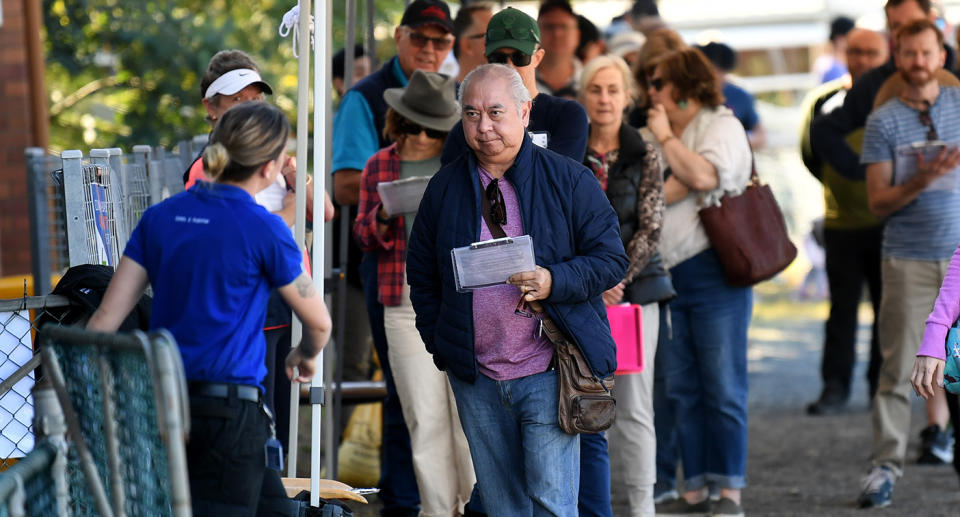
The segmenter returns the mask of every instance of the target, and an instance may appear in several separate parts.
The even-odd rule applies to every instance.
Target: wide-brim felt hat
[[[456,99],[456,82],[455,78],[442,74],[417,70],[411,76],[407,86],[403,88],[390,88],[384,92],[383,97],[388,106],[407,119],[424,127],[441,131],[450,131],[460,119],[460,109]]]

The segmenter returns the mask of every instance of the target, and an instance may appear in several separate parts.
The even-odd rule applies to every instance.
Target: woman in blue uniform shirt
[[[287,375],[292,377],[295,366],[300,371],[296,381],[309,382],[316,368],[316,356],[329,339],[331,322],[326,307],[303,268],[300,251],[282,220],[255,202],[254,195],[273,182],[283,166],[290,124],[278,109],[263,103],[246,103],[230,109],[220,119],[203,154],[204,167],[214,182],[201,184],[148,209],[133,232],[102,303],[87,325],[90,329],[114,332],[150,282],[154,293],[151,327],[170,329],[178,342],[189,386],[191,406],[191,433],[187,453],[194,515],[251,515],[270,498],[284,498],[278,472],[265,468],[264,447],[271,434],[271,421],[261,403],[265,342],[262,328],[270,289],[275,287],[304,323],[304,339],[286,358]]]

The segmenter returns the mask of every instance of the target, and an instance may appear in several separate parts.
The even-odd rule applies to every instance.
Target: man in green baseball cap
[[[504,47],[508,47],[530,56],[537,50],[540,42],[540,32],[536,21],[524,13],[509,6],[492,17],[487,27],[486,38],[486,53],[488,57],[494,52]]]
[[[509,7],[494,15],[487,26],[485,52],[488,62],[508,65],[518,72],[533,101],[527,128],[536,144],[582,163],[586,151],[588,124],[585,111],[578,103],[539,92],[536,77],[536,68],[543,59],[544,51],[540,46],[540,32],[536,21],[522,11]],[[459,123],[448,136],[441,159],[444,165],[470,150],[465,140],[462,127]]]

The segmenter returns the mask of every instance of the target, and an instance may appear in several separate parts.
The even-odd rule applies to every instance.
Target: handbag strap
[[[500,224],[493,220],[491,216],[490,217],[491,205],[485,191],[481,193],[481,214],[493,238],[503,238],[507,236]],[[498,181],[496,178],[490,181]],[[500,188],[498,184],[496,188]]]
[[[751,173],[747,184],[744,188],[744,190],[752,186],[760,186],[760,180],[757,172],[755,156],[752,148],[750,148],[751,162]],[[707,193],[701,192],[698,197],[698,208],[702,209],[706,206],[704,202]],[[744,129],[744,134],[747,139],[747,143],[749,148],[749,136]]]

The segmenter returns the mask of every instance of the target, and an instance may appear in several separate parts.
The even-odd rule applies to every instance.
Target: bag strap
[[[481,194],[481,214],[483,219],[486,223],[491,234],[495,238],[503,238],[507,236],[500,224],[494,221],[490,215],[491,206],[484,190]],[[496,178],[490,181],[498,181]],[[500,188],[498,184],[496,188]]]
[[[755,154],[752,148],[750,148],[751,162],[751,171],[749,179],[745,189],[754,186],[760,186],[760,180],[757,172]],[[707,193],[701,192],[698,197],[698,208],[702,209],[706,206],[704,202]],[[744,134],[747,140],[748,148],[750,147],[749,136],[744,128]]]

